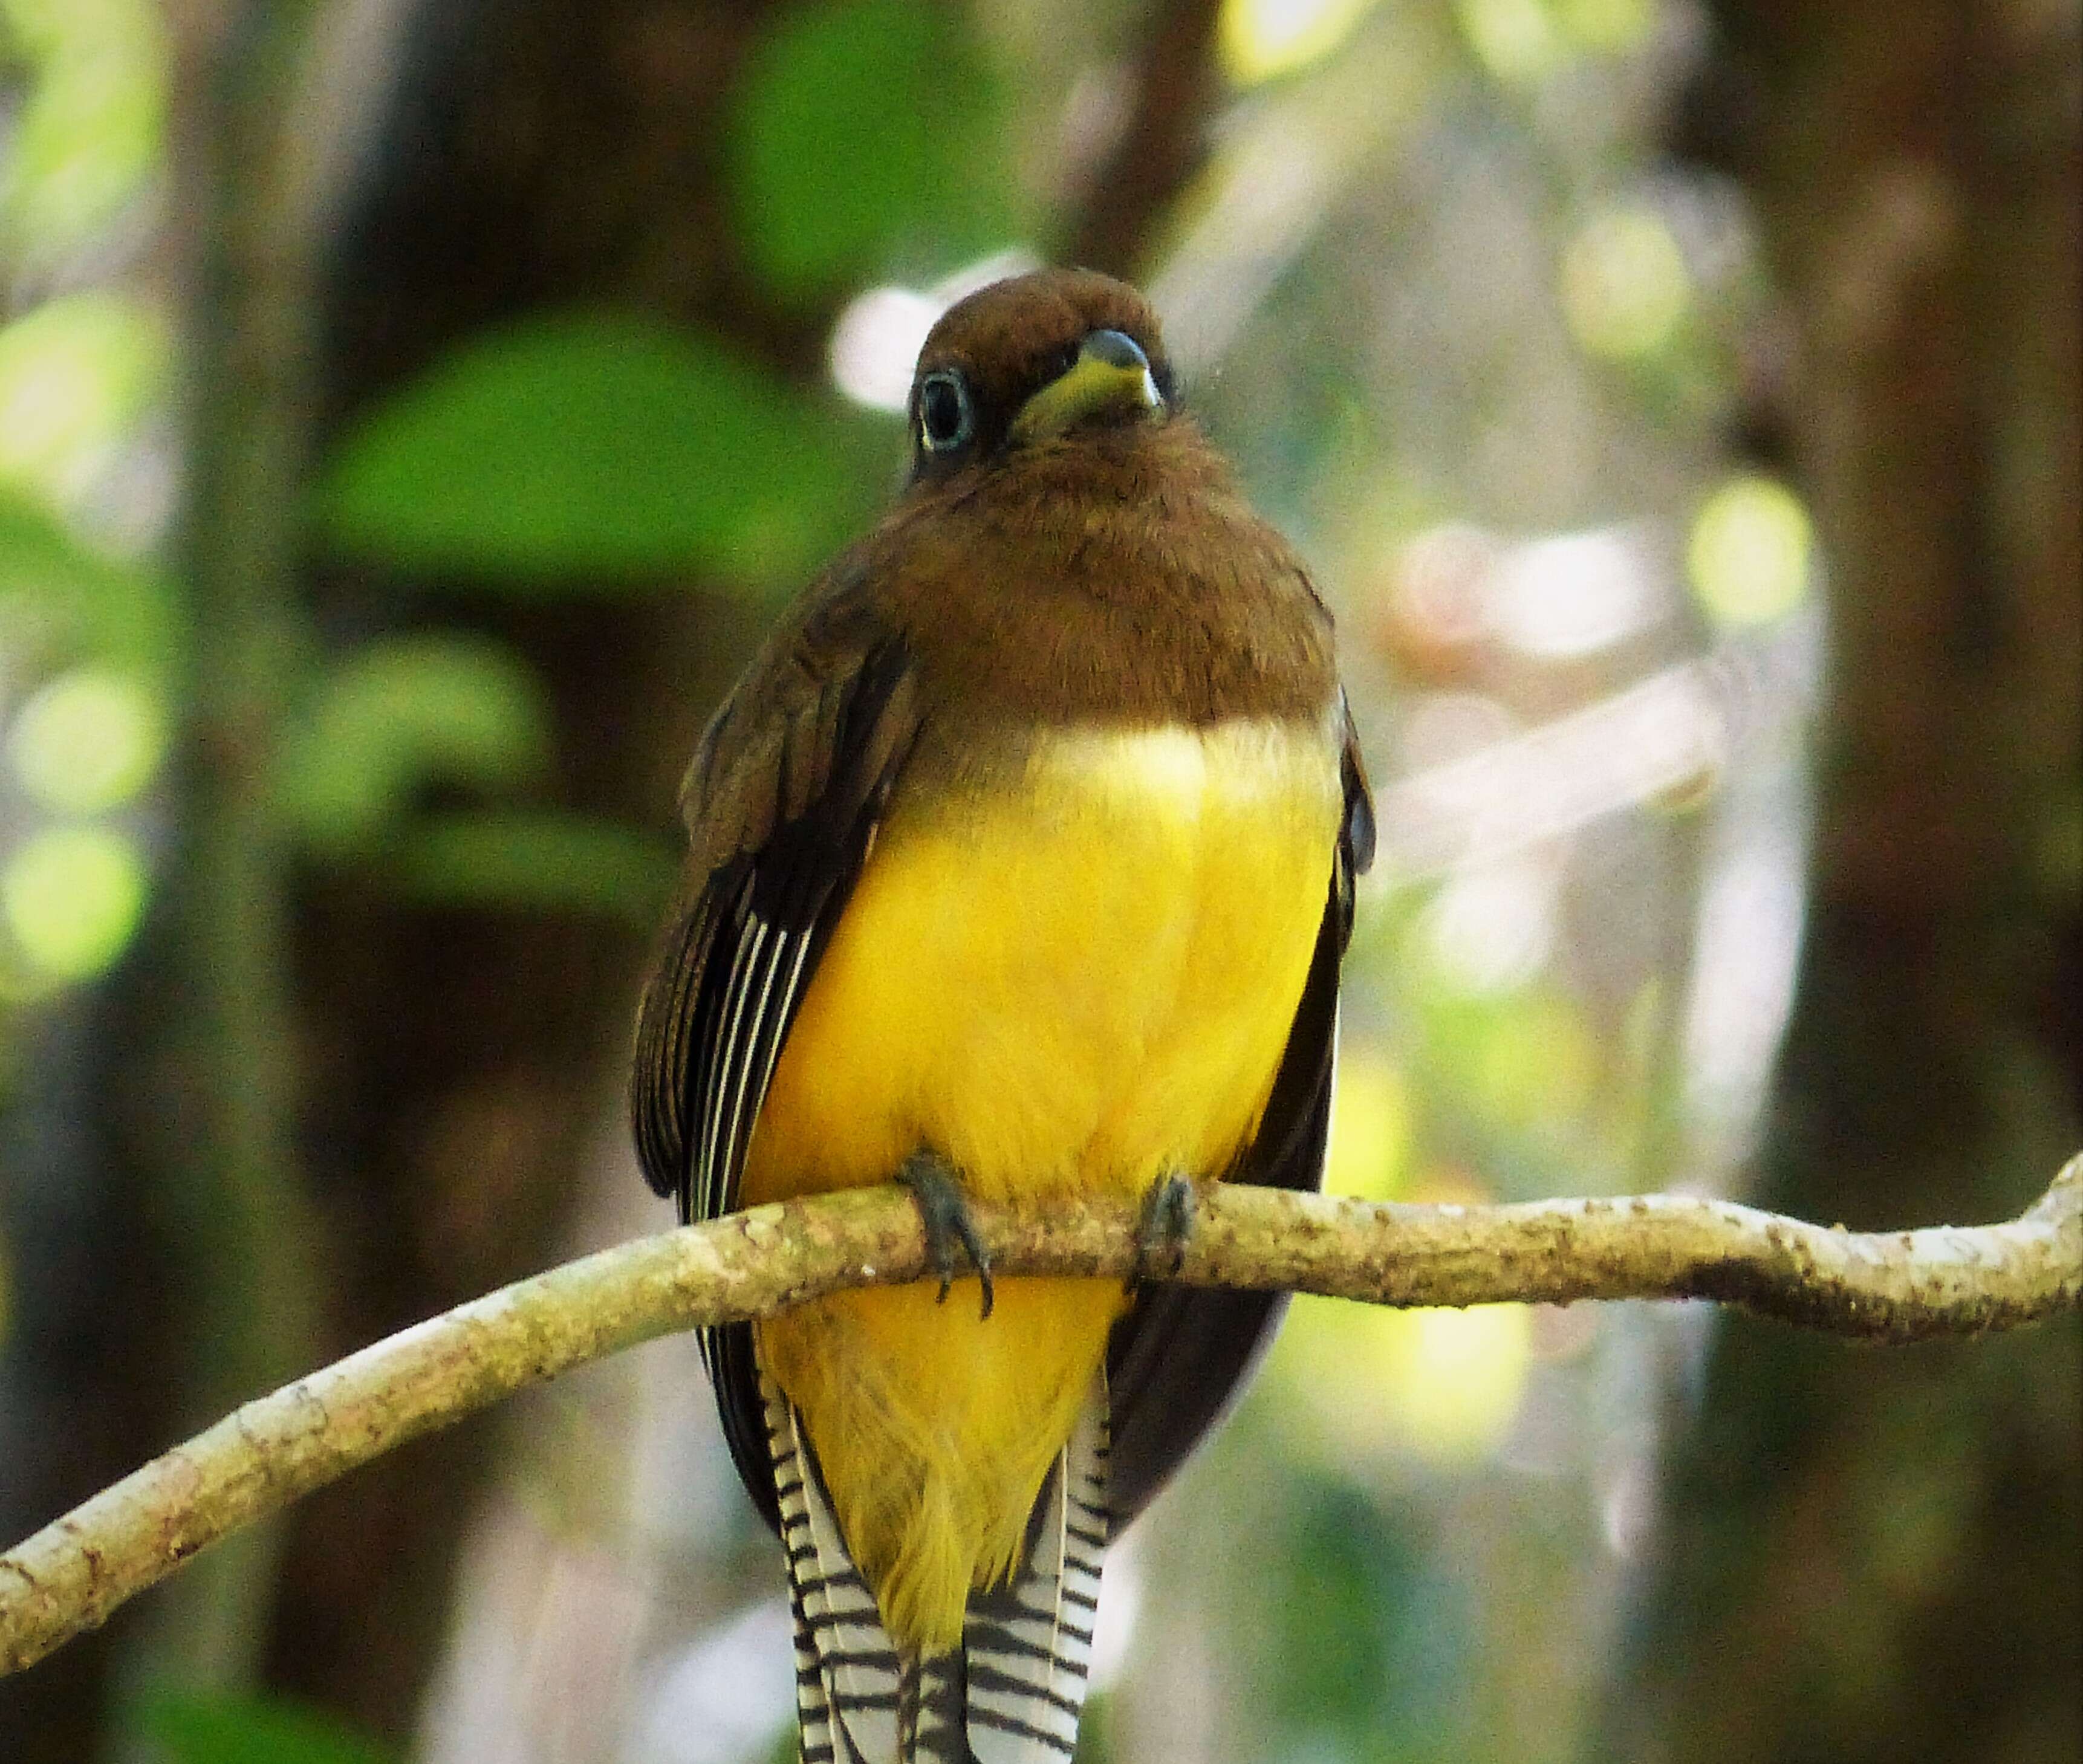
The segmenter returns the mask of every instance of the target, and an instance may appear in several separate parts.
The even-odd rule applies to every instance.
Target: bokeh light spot
[[[1480,528],[1464,522],[1447,522],[1422,530],[1400,547],[1375,610],[1371,635],[1380,653],[1405,671],[1444,683],[1466,673],[1490,627],[1488,584],[1506,549],[1502,541]]]
[[[834,384],[847,399],[871,408],[898,414],[905,411],[917,357],[934,323],[951,304],[994,281],[1039,268],[1040,260],[1025,247],[1014,247],[971,262],[924,290],[886,284],[869,288],[849,302],[839,315],[828,345],[828,365]]]
[[[1401,1425],[1399,1432],[1415,1455],[1456,1462],[1485,1455],[1501,1445],[1518,1412],[1532,1353],[1532,1318],[1527,1306],[1502,1303],[1459,1310],[1428,1309],[1386,1312],[1384,1390]]]
[[[1409,1458],[1441,1463],[1464,1462],[1494,1453],[1503,1444],[1519,1410],[1533,1360],[1534,1334],[1531,1308],[1519,1305],[1401,1310],[1304,1298],[1298,1298],[1275,1349],[1274,1374],[1299,1424],[1296,1441],[1349,1473],[1368,1459]]]
[[[1374,1200],[1394,1199],[1401,1186],[1409,1154],[1410,1132],[1409,1102],[1404,1077],[1387,1055],[1375,1047],[1346,1045],[1340,1050],[1325,1185],[1329,1192]]]
[[[1807,596],[1812,569],[1813,527],[1806,511],[1794,492],[1774,479],[1751,474],[1730,479],[1707,497],[1695,520],[1686,552],[1689,578],[1701,603],[1718,623],[1741,627],[1771,622],[1793,610]]]
[[[1614,361],[1636,358],[1658,351],[1675,338],[1692,302],[1692,279],[1675,238],[1660,216],[1644,207],[1613,208],[1589,221],[1564,249],[1560,292],[1570,329],[1588,353]]]
[[[0,32],[11,30],[29,78],[0,167],[0,223],[11,235],[9,243],[32,259],[54,256],[112,218],[146,186],[163,148],[167,80],[166,26],[152,0],[0,0]]]
[[[1440,979],[1457,994],[1480,997],[1514,991],[1534,979],[1549,960],[1556,942],[1557,880],[1550,867],[1537,859],[1513,859],[1457,873],[1443,881],[1426,909],[1424,927],[1426,952]]]
[[[1652,620],[1658,610],[1656,566],[1646,547],[1627,528],[1609,527],[1531,540],[1510,549],[1494,573],[1489,594],[1491,618],[1509,643],[1524,653],[1544,659],[1567,659],[1590,654],[1629,638]]]
[[[45,807],[65,813],[91,814],[115,808],[132,799],[156,771],[165,747],[165,720],[157,698],[137,679],[99,669],[82,668],[42,686],[25,704],[11,734],[10,753],[17,774],[27,792]]]
[[[868,289],[848,303],[839,317],[829,346],[829,363],[834,382],[847,398],[872,408],[896,413],[906,410],[915,358],[941,308],[923,293],[897,286],[879,286]]]
[[[82,494],[132,420],[142,411],[165,354],[164,340],[149,316],[131,302],[108,294],[89,293],[49,302],[0,331],[0,483],[11,483],[63,503]]]
[[[1464,34],[1477,58],[1495,78],[1510,84],[1531,85],[1549,75],[1566,58],[1567,47],[1548,6],[1541,0],[1458,0],[1456,10]]]
[[[1219,49],[1225,70],[1236,84],[1249,85],[1300,70],[1337,49],[1374,4],[1375,0],[1224,0],[1219,24]]]
[[[118,829],[99,826],[69,825],[45,829],[25,842],[0,871],[0,910],[28,964],[57,980],[82,980],[103,970],[122,952],[137,928],[146,897],[146,867],[136,842]]]
[[[1639,48],[1647,41],[1657,24],[1658,0],[1557,0],[1557,11],[1562,26],[1574,40],[1592,49],[1620,54]]]

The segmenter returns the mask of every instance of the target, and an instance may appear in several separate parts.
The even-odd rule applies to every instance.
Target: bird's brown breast
[[[882,614],[917,655],[928,719],[952,718],[969,727],[994,724],[1200,727],[1249,718],[1315,721],[1337,694],[1330,619],[1292,551],[1240,498],[1226,466],[1186,420],[1040,446],[999,465],[981,483],[922,488],[891,523],[895,566],[883,576]]]

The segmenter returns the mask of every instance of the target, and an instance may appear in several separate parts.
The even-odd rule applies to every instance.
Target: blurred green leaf
[[[0,238],[11,254],[46,261],[73,247],[118,214],[143,188],[158,162],[163,137],[167,56],[165,23],[152,0],[0,0],[0,51],[12,35],[31,74],[0,168]]]
[[[736,92],[729,143],[729,174],[746,241],[759,272],[778,293],[805,300],[884,263],[903,246],[941,261],[956,261],[1005,242],[1011,231],[1010,180],[1003,159],[1000,83],[955,9],[919,0],[830,0],[790,12],[754,52]]]
[[[804,572],[861,518],[874,475],[863,470],[863,426],[810,401],[715,341],[633,315],[581,312],[539,317],[477,336],[363,421],[332,461],[320,486],[319,514],[324,533],[344,550],[408,569],[450,572],[539,592],[615,591],[629,582],[695,568],[756,583],[791,579]]]
[[[419,821],[392,846],[389,872],[401,893],[423,904],[586,914],[619,919],[649,928],[670,892],[677,871],[676,858],[665,841],[630,826],[552,811],[509,810],[440,814]]]
[[[166,584],[149,572],[98,555],[74,540],[48,511],[32,500],[0,487],[0,614],[26,626],[48,627],[49,647],[65,653],[126,663],[150,674],[167,667],[174,656],[175,624],[174,599]]]
[[[167,1695],[154,1699],[143,1712],[142,1728],[173,1764],[391,1764],[390,1754],[374,1741],[354,1733],[325,1715],[278,1700],[212,1696]]]
[[[1298,1474],[1284,1513],[1275,1572],[1287,1582],[1265,1586],[1263,1621],[1272,1630],[1281,1669],[1275,1683],[1276,1731],[1288,1740],[1287,1757],[1412,1761],[1470,1755],[1453,1730],[1466,1693],[1453,1675],[1458,1656],[1470,1645],[1471,1616],[1460,1589],[1441,1576],[1397,1517],[1350,1485]]]
[[[284,806],[292,825],[306,845],[335,856],[371,843],[408,811],[413,793],[434,781],[488,791],[510,789],[541,775],[554,752],[553,718],[543,687],[519,656],[491,639],[453,633],[430,633],[382,639],[365,645],[324,674],[285,741],[282,779]]]

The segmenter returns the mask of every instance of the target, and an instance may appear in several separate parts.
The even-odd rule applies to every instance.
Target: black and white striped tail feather
[[[913,1657],[906,1665],[900,1700],[901,1764],[974,1764],[965,1730],[965,1675],[963,1654],[958,1649],[930,1657]]]
[[[797,1636],[798,1705],[805,1764],[896,1764],[900,1665],[897,1652],[881,1626],[875,1602],[847,1551],[812,1450],[795,1411],[772,1382],[762,1379]]]
[[[1103,1374],[1096,1378],[1073,1433],[1037,1500],[1022,1560],[1006,1584],[973,1596],[963,1637],[967,1736],[974,1764],[1057,1764],[1072,1757],[1088,1681],[1104,1552],[1111,1531],[1107,1496],[1108,1399]]]
[[[803,1764],[1059,1764],[1072,1757],[1089,1673],[1102,1556],[1108,1537],[1106,1395],[1102,1375],[1036,1503],[1021,1562],[1004,1585],[972,1596],[961,1650],[903,1661],[882,1628],[872,1597],[847,1553],[800,1420],[770,1381],[762,1378],[795,1617],[798,1707]]]
[[[830,1707],[813,1638],[804,1611],[802,1598],[792,1585],[790,1601],[793,1627],[793,1644],[800,1748],[800,1764],[839,1764]]]

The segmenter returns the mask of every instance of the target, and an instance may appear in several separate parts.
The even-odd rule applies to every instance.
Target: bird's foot
[[[944,1303],[961,1269],[957,1250],[975,1269],[982,1289],[981,1319],[989,1319],[995,1302],[990,1256],[976,1229],[958,1179],[949,1165],[935,1154],[921,1150],[906,1160],[895,1179],[910,1190],[919,1208],[925,1232],[929,1263],[940,1278],[939,1301]]]
[[[1147,1280],[1175,1277],[1181,1268],[1194,1223],[1196,1198],[1194,1185],[1187,1177],[1174,1173],[1158,1178],[1146,1192],[1137,1226],[1134,1259],[1124,1289],[1131,1293]]]

